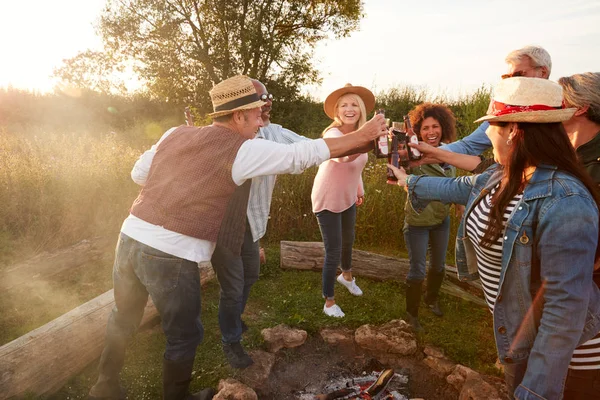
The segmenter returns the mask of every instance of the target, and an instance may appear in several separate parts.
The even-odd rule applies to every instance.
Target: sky
[[[552,0],[440,0],[418,1],[392,0],[364,0],[364,14],[359,29],[346,38],[328,40],[316,46],[315,61],[323,79],[322,84],[306,87],[304,91],[321,100],[329,93],[347,83],[364,86],[376,92],[399,86],[409,85],[426,89],[431,95],[444,94],[452,98],[471,93],[483,85],[492,85],[507,68],[504,59],[511,50],[532,44],[546,48],[552,56],[553,64],[551,79],[582,72],[600,70],[600,0],[572,0],[568,2]],[[26,1],[0,0],[0,85],[40,91],[51,91],[55,83],[50,77],[54,68],[60,66],[62,61],[88,49],[101,50],[103,44],[93,28],[106,0],[32,0]]]

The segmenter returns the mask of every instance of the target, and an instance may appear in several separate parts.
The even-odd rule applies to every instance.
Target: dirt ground
[[[458,398],[458,392],[443,379],[436,375],[416,357],[407,357],[398,362],[398,365],[383,365],[376,360],[366,355],[358,353],[354,348],[344,347],[331,347],[323,342],[320,338],[309,338],[306,343],[298,348],[283,350],[279,352],[268,382],[268,391],[258,393],[260,399],[271,400],[287,400],[298,399],[302,393],[313,392],[317,389],[322,388],[331,380],[341,376],[358,377],[364,374],[382,370],[386,368],[392,368],[397,372],[409,375],[408,392],[404,394],[409,398],[422,398],[428,400],[454,400]]]

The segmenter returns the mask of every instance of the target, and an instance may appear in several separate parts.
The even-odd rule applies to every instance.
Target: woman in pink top
[[[334,285],[336,278],[337,267],[341,262],[342,273],[337,277],[337,281],[348,289],[353,295],[360,296],[362,292],[352,276],[351,265],[356,215],[356,206],[360,206],[364,200],[364,192],[361,174],[368,158],[366,153],[338,158],[333,158],[320,164],[314,183],[311,196],[313,210],[318,220],[325,247],[325,257],[322,276],[322,289],[325,302],[323,310],[326,315],[336,317],[343,317],[344,313],[334,300]],[[375,101],[374,94],[365,87],[347,85],[331,93],[324,102],[325,113],[334,121],[323,131],[323,137],[338,137],[356,130],[366,122],[367,113],[372,111]]]

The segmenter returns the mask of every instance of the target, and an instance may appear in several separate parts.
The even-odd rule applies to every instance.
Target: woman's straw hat
[[[502,80],[496,85],[491,105],[487,115],[474,122],[488,121],[505,122],[521,122],[544,123],[562,122],[570,119],[576,110],[576,108],[563,109],[562,88],[558,83],[546,79],[523,77],[515,77]]]
[[[213,106],[214,113],[207,114],[213,118],[229,114],[239,110],[247,110],[263,106],[267,102],[261,101],[250,78],[243,75],[237,75],[221,82],[214,86],[209,92]]]
[[[332,93],[328,95],[324,103],[324,110],[327,116],[334,120],[335,116],[335,106],[339,98],[346,94],[352,93],[358,95],[364,102],[367,114],[373,110],[375,103],[375,97],[371,91],[364,87],[358,86],[354,86],[348,83],[345,86],[332,92]]]

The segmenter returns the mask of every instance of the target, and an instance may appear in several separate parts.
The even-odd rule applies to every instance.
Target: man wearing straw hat
[[[204,127],[182,126],[167,132],[156,145],[152,162],[142,189],[121,229],[113,270],[115,305],[108,322],[104,349],[99,364],[99,378],[88,394],[91,399],[123,398],[124,394],[119,384],[119,373],[123,366],[126,344],[138,328],[149,294],[160,315],[167,341],[163,361],[163,398],[168,399],[211,399],[213,390],[208,388],[192,396],[188,391],[197,345],[203,340],[203,328],[200,316],[201,304],[198,263],[210,260],[217,240],[233,253],[239,253],[243,237],[250,179],[255,176],[285,173],[298,173],[331,157],[338,157],[351,152],[368,150],[373,139],[387,132],[383,116],[376,116],[356,132],[340,138],[316,140],[284,145],[262,140],[251,140],[262,123],[260,107],[265,104],[259,97],[249,77],[238,75],[216,84],[210,92],[214,112],[210,114],[214,124]]]

